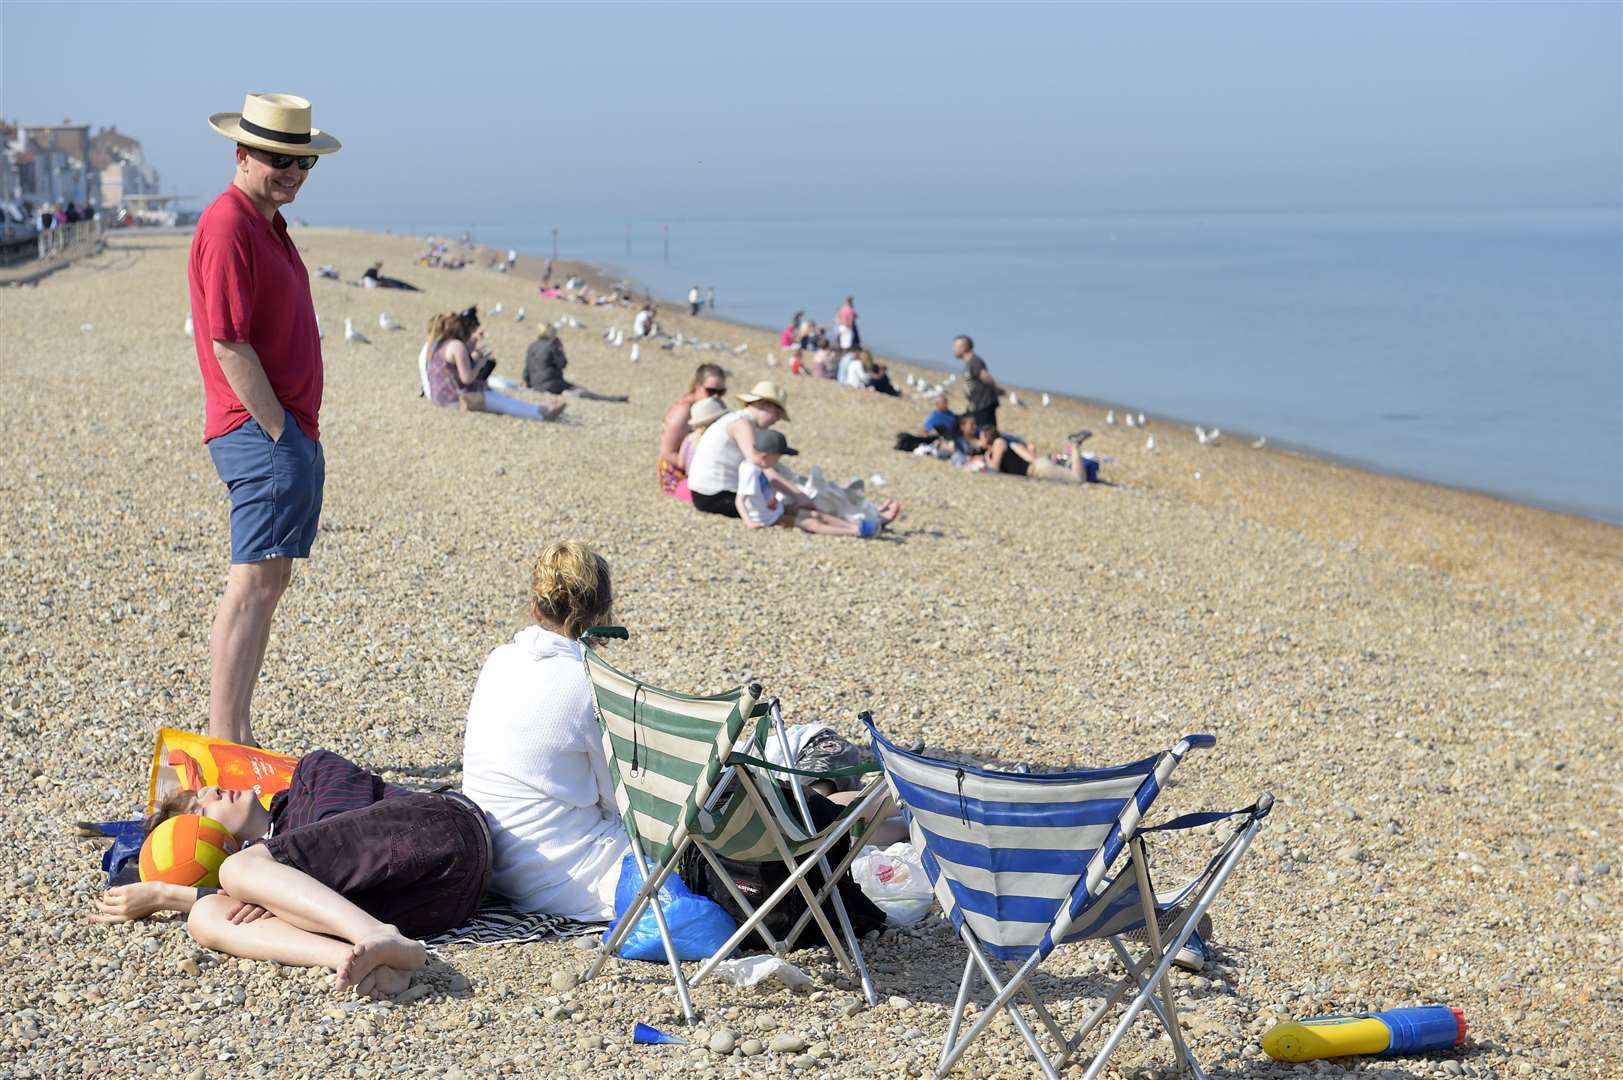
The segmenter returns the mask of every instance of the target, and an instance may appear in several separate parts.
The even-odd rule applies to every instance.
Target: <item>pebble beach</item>
[[[828,722],[855,740],[866,709],[895,740],[1036,769],[1133,761],[1199,731],[1218,741],[1182,764],[1156,815],[1242,806],[1272,791],[1276,809],[1213,908],[1215,956],[1198,975],[1174,971],[1174,988],[1195,1054],[1213,1077],[1612,1077],[1623,1075],[1623,747],[1623,529],[1229,439],[1212,448],[1149,412],[1147,431],[1104,425],[1105,405],[1020,389],[999,423],[1048,451],[1085,426],[1109,484],[1079,487],[967,473],[891,449],[896,431],[915,430],[930,406],[789,376],[773,334],[661,308],[663,326],[729,350],[610,348],[602,332],[631,326],[632,310],[544,300],[522,273],[418,268],[419,238],[296,227],[324,332],[326,491],[319,540],[282,603],[253,705],[259,742],[293,754],[326,747],[411,787],[457,782],[465,710],[484,656],[523,625],[529,564],[546,541],[578,537],[612,564],[619,619],[632,633],[609,658],[650,683],[704,693],[758,678],[793,723]],[[822,951],[791,954],[812,987],[699,985],[691,1046],[634,1046],[634,1023],[684,1032],[664,966],[624,961],[577,987],[590,956],[577,941],[442,951],[398,998],[373,1003],[333,994],[329,974],[222,957],[195,947],[178,916],[107,928],[84,919],[104,884],[97,842],[74,835],[73,821],[124,819],[143,811],[156,730],[206,726],[207,635],[229,562],[226,495],[201,441],[202,392],[187,317],[187,235],[113,234],[106,249],[27,286],[0,290],[0,569],[0,782],[6,793],[0,1076],[928,1076],[947,1026],[965,953],[938,915],[864,945],[882,1000],[870,1009]],[[654,470],[662,415],[701,361],[724,363],[735,392],[772,377],[788,386],[788,440],[836,481],[876,475],[906,509],[898,526],[871,542],[742,528],[660,495]],[[572,400],[556,425],[433,408],[418,396],[417,356],[431,315],[478,303],[500,374],[517,379],[538,324],[563,318],[570,379],[630,404]],[[1471,1039],[1456,1054],[1280,1065],[1262,1055],[1260,1035],[1279,1020],[1437,1002],[1464,1010]],[[1086,1017],[1110,973],[1108,948],[1065,947],[1044,963],[1035,983],[1063,1026]],[[955,1077],[1038,1076],[1017,1032],[1000,1017],[967,1053]],[[1171,1046],[1141,1017],[1105,1075],[1170,1077]],[[375,259],[423,292],[368,291],[350,283]],[[1167,880],[1196,868],[1164,842]],[[372,343],[344,341],[346,316]],[[345,281],[314,277],[329,262]]]

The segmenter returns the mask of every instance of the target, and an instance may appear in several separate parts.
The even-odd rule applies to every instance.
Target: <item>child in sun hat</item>
[[[688,423],[689,431],[682,441],[679,453],[679,461],[683,475],[678,481],[672,494],[684,501],[691,503],[692,495],[685,475],[690,466],[694,447],[710,425],[728,413],[726,405],[717,397],[705,397],[691,406]]]

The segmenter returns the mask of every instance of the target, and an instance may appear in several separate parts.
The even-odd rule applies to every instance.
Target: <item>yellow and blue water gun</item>
[[[1394,1056],[1451,1049],[1464,1043],[1468,1025],[1461,1010],[1440,1004],[1353,1015],[1333,1015],[1277,1024],[1265,1034],[1261,1043],[1266,1054],[1278,1062],[1299,1062],[1348,1055]]]

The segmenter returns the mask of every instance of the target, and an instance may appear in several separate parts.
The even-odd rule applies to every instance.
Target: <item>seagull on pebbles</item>
[[[1112,426],[1116,425],[1116,418],[1113,408],[1107,411],[1105,419],[1105,424]]]
[[[1263,449],[1267,444],[1267,439],[1265,435],[1257,439],[1251,444],[1254,449]]]
[[[387,312],[381,312],[378,318],[378,322],[380,329],[388,331],[403,329],[401,323]]]
[[[345,317],[345,341],[351,343],[366,344],[370,344],[370,340],[362,333],[355,329],[352,318]]]
[[[1214,446],[1218,444],[1221,433],[1220,429],[1215,428],[1208,432],[1197,425],[1194,429],[1199,445],[1204,446]]]

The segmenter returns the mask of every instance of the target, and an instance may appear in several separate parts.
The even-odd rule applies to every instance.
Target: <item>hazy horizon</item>
[[[140,140],[169,192],[203,205],[230,181],[229,146],[205,125],[208,113],[239,109],[245,90],[287,90],[313,99],[315,122],[346,144],[317,168],[293,212],[313,222],[390,228],[413,222],[653,221],[1055,215],[1616,208],[1623,200],[1623,8],[1601,4],[804,6],[798,5],[332,5],[285,7],[271,23],[262,7],[6,3],[0,10],[0,112],[13,121],[112,124]]]

